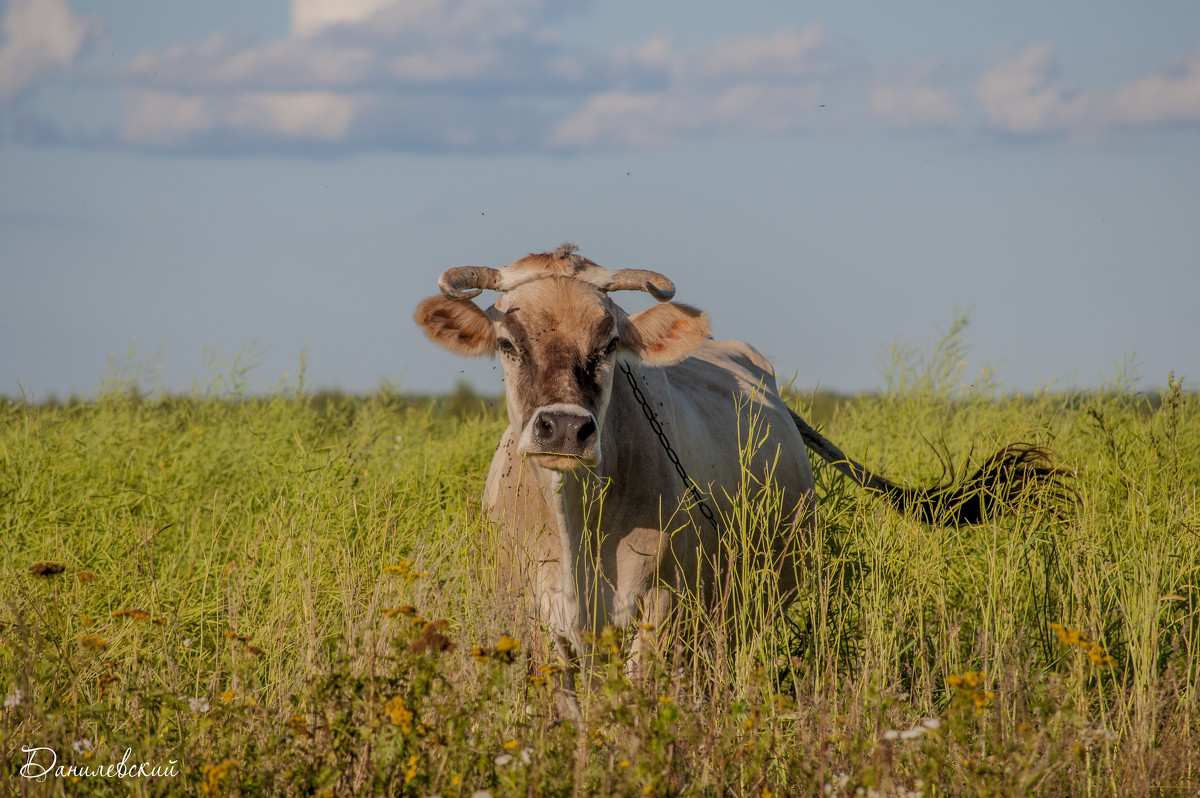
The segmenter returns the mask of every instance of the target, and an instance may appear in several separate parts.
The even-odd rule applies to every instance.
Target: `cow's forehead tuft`
[[[497,302],[497,309],[503,312],[505,321],[516,320],[528,331],[539,329],[543,331],[555,330],[565,333],[577,332],[583,337],[589,337],[599,331],[612,332],[612,303],[603,292],[592,285],[568,278],[550,277],[527,283],[512,290]]]

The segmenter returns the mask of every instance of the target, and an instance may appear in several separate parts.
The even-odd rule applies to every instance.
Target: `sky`
[[[104,0],[0,0],[0,396],[90,396],[117,378],[136,378],[147,391],[185,392],[249,369],[254,391],[295,383],[303,360],[307,386],[365,392],[384,385],[410,392],[446,391],[463,379],[485,394],[502,391],[496,360],[459,358],[428,343],[412,321],[412,310],[450,266],[504,264],[569,240],[604,267],[654,269],[675,280],[678,300],[708,311],[716,337],[745,339],[773,360],[782,382],[847,392],[880,389],[892,346],[931,347],[960,312],[969,314],[964,383],[986,379],[1008,391],[1101,386],[1122,379],[1144,390],[1165,385],[1169,371],[1194,389],[1200,371],[1200,5],[1193,0],[969,3],[952,0],[904,3],[671,0],[326,0],[115,3]],[[616,297],[630,312],[649,306],[646,296]]]

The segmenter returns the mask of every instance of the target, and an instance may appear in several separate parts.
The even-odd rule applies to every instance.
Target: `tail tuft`
[[[1078,493],[1065,482],[1075,474],[1071,469],[1054,465],[1052,452],[1045,447],[1023,442],[1009,444],[988,458],[976,472],[959,483],[953,477],[953,468],[948,469],[952,475],[948,483],[931,488],[918,488],[903,486],[872,473],[860,464],[850,459],[836,446],[792,412],[793,419],[806,445],[838,470],[866,489],[884,495],[893,506],[902,512],[912,511],[928,523],[940,525],[971,525],[981,523],[988,518],[1013,509],[1026,489],[1042,488],[1036,500],[1051,505],[1078,505],[1081,500]]]

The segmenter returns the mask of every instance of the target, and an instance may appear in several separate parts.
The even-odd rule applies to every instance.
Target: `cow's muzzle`
[[[522,434],[519,449],[521,456],[534,457],[543,465],[556,470],[571,470],[580,466],[597,464],[600,458],[599,431],[594,415],[578,405],[557,404],[539,408],[533,415]]]

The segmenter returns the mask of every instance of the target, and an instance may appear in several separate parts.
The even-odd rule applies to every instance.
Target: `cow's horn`
[[[439,290],[448,298],[458,300],[467,300],[479,295],[483,289],[502,290],[502,276],[499,270],[488,267],[465,266],[448,269],[438,279]]]
[[[640,290],[648,292],[656,299],[661,302],[670,300],[675,295],[675,287],[672,281],[663,275],[653,271],[638,269],[621,269],[608,274],[606,284],[599,285],[606,291],[627,290]]]

